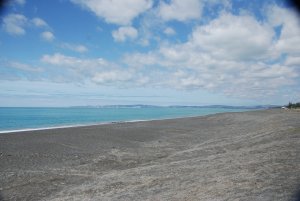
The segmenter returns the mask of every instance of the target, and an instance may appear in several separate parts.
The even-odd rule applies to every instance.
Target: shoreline
[[[95,126],[106,125],[123,123],[127,123],[140,122],[168,120],[177,119],[190,118],[194,118],[212,115],[228,113],[232,113],[247,112],[265,110],[271,110],[269,109],[248,109],[250,110],[240,111],[220,112],[202,115],[197,115],[177,117],[167,118],[147,119],[134,120],[118,121],[101,122],[97,123],[77,124],[68,125],[54,126],[45,127],[29,128],[20,129],[6,130],[0,130],[0,134],[18,133],[23,132],[37,131],[48,130],[56,129],[73,128],[77,128],[91,126]]]
[[[99,125],[45,130],[27,131],[25,135],[21,132],[10,135],[0,135],[0,200],[48,200],[52,201],[63,200],[99,200],[116,201],[130,200],[134,201],[143,200],[177,200],[183,201],[198,200],[202,201],[211,200],[292,200],[300,186],[300,113],[275,109],[254,111],[222,113],[197,117]]]

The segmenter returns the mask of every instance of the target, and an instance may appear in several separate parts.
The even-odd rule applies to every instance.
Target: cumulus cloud
[[[67,71],[66,78],[65,76],[66,81],[80,82],[81,81],[89,81],[97,84],[106,85],[111,85],[122,88],[128,86],[140,86],[144,85],[149,82],[149,78],[142,73],[137,71],[133,68],[123,68],[125,67],[112,62],[110,62],[102,58],[92,59],[82,59],[75,57],[68,56],[58,53],[51,55],[46,55],[42,56],[41,61],[45,64],[52,66],[52,68],[57,67],[61,70],[58,72]]]
[[[8,14],[10,15],[5,16],[3,20],[3,29],[8,33],[14,35],[24,35],[26,32],[24,27],[27,25],[28,21],[28,20],[24,15],[18,14]]]
[[[298,15],[294,12],[274,5],[270,6],[267,10],[268,15],[268,19],[270,23],[273,27],[280,26],[282,26],[280,33],[279,38],[274,48],[275,48],[278,54],[282,54],[282,53],[295,55],[296,54],[300,54],[300,36],[299,38],[300,32],[300,23]]]
[[[49,31],[44,31],[46,32],[42,32],[41,35],[42,39],[49,42],[53,41],[55,38],[54,34],[53,33]]]
[[[139,15],[152,7],[152,0],[138,0],[140,1],[132,0],[121,0],[123,1],[115,0],[71,0],[72,3],[78,4],[88,10],[92,12],[97,16],[104,19],[106,22],[121,25],[127,25],[131,24],[132,20]]]
[[[286,30],[286,33],[282,32],[277,40],[273,24],[268,21],[263,22],[259,21],[251,15],[244,14],[240,15],[235,15],[225,12],[206,24],[196,26],[187,41],[182,43],[173,44],[163,43],[158,49],[145,53],[126,54],[123,61],[130,66],[138,67],[142,66],[146,68],[154,71],[158,68],[161,73],[160,77],[168,77],[168,79],[160,79],[160,85],[167,86],[178,89],[192,90],[203,89],[214,92],[220,92],[228,96],[249,98],[261,98],[274,95],[281,92],[286,87],[294,87],[299,81],[300,73],[296,66],[299,61],[300,55],[296,52],[300,50],[300,46],[293,46],[293,49],[283,49],[278,48],[278,43],[283,40],[288,40],[283,36],[288,35],[295,41],[300,40],[300,34],[296,35],[296,28],[287,30],[284,26],[288,27],[287,22],[280,22],[283,26],[282,31]],[[297,18],[291,17],[289,23],[294,22]],[[282,55],[287,54],[289,55],[282,61]]]
[[[285,65],[290,66],[300,66],[300,55],[299,55],[295,57],[293,56],[288,56],[285,61]]]
[[[207,25],[202,26],[198,26],[192,34],[191,43],[198,47],[200,47],[205,50],[211,52],[215,57],[227,59],[242,59],[240,60],[259,58],[266,55],[271,44],[274,33],[273,29],[267,24],[263,24],[259,22],[252,16],[243,15],[241,16],[236,16],[232,14],[228,13],[224,13],[218,18],[212,21]],[[252,33],[255,29],[256,34]]]
[[[171,0],[170,3],[166,3],[163,1],[160,2],[158,14],[163,20],[167,21],[172,20],[185,21],[194,19],[198,19],[201,17],[203,5],[201,1],[199,0],[183,0],[185,1],[179,0]]]
[[[116,82],[121,82],[128,81],[132,79],[132,74],[126,71],[114,70],[109,70],[111,71],[98,72],[94,75],[92,79],[95,83],[102,84],[108,84],[112,83],[116,84]]]
[[[79,64],[79,63],[82,64],[83,62],[82,60],[78,59],[75,57],[66,56],[62,54],[58,53],[56,53],[52,55],[43,55],[41,59],[41,61],[52,65],[65,66],[69,66],[73,67]]]
[[[58,73],[60,74],[56,74],[52,75],[52,79],[57,79],[61,82],[82,82],[86,80],[92,80],[92,76],[93,78],[97,72],[102,72],[106,69],[112,68],[111,69],[117,68],[114,65],[105,60],[101,58],[95,59],[82,59],[75,57],[67,56],[63,54],[57,53],[56,53],[52,55],[43,55],[40,61],[44,64],[50,65],[52,69],[56,68]]]
[[[204,90],[224,94],[228,96],[242,98],[255,98],[259,99],[276,95],[285,96],[285,89],[292,89],[299,86],[300,74],[299,68],[300,62],[300,35],[297,17],[289,10],[275,6],[269,8],[264,20],[259,20],[254,16],[248,13],[234,14],[224,11],[214,18],[194,26],[190,34],[185,41],[173,43],[163,41],[154,49],[144,52],[128,53],[119,61],[111,62],[102,58],[85,58],[73,57],[58,53],[43,56],[40,61],[51,69],[58,69],[59,75],[55,75],[58,79],[73,82],[84,81],[96,83],[100,85],[110,85],[118,87],[137,86],[172,88],[183,90]],[[113,40],[120,42],[137,38],[138,32],[135,28],[127,24],[130,20],[118,29],[112,32]],[[170,14],[173,8],[183,5],[185,1],[180,2],[174,0],[167,3],[163,2],[159,4],[159,10],[165,6],[169,14],[160,17],[166,20],[175,20],[184,21],[199,18],[202,13],[189,17],[181,17],[175,17]],[[85,46],[70,44],[63,44],[64,48],[80,52],[86,51]],[[171,27],[166,24],[160,24],[162,28],[168,27],[164,30],[165,34],[175,34]],[[29,67],[19,65],[20,69]],[[139,35],[144,35],[139,28]],[[280,27],[280,32],[275,30]],[[154,25],[149,22],[149,26]]]
[[[116,64],[109,62],[106,60],[102,58],[92,59],[83,59],[75,57],[63,55],[65,54],[56,53],[52,55],[43,55],[41,59],[42,63],[53,65],[51,66],[56,66],[60,68],[72,69],[78,72],[85,74],[89,74],[93,75],[97,72],[101,71],[101,72],[106,69],[116,69],[120,68]]]
[[[47,29],[48,25],[43,19],[37,17],[35,18],[34,18],[31,20],[33,24],[37,27],[46,27]]]
[[[138,32],[137,31],[134,27],[129,27],[130,26],[126,27],[120,27],[119,29],[112,32],[112,35],[115,41],[119,42],[123,42],[127,40],[128,39],[134,39],[138,36]]]
[[[9,14],[3,18],[3,23],[2,28],[8,33],[12,35],[20,35],[18,36],[25,35],[26,33],[26,29],[27,29],[33,26],[46,29],[46,30],[50,28],[49,27],[47,23],[42,19],[37,17],[32,19],[29,19],[25,16],[21,14]],[[47,40],[47,39],[50,40],[51,38],[50,34],[45,31],[46,32],[42,33],[42,37]]]

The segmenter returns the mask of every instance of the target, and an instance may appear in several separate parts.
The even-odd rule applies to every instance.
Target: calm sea
[[[0,132],[16,130],[21,130],[45,128],[69,126],[84,125],[115,122],[126,121],[133,121],[144,120],[161,119],[196,116],[200,116],[217,113],[230,112],[237,112],[244,111],[247,109],[237,109],[215,108],[205,108],[183,107],[125,107],[91,108],[85,107],[79,108],[75,107],[65,108],[23,108],[19,107],[15,108],[6,108],[2,107],[0,110]]]

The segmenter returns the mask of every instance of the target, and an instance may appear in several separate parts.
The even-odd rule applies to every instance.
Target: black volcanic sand
[[[274,109],[270,110],[235,113],[228,113],[212,115],[201,117],[129,123],[118,123],[106,125],[80,127],[12,133],[0,135],[0,200],[129,200],[190,200],[250,200],[292,200],[297,190],[300,190],[300,112],[289,110]]]

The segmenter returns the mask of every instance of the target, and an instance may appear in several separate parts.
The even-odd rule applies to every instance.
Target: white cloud
[[[49,31],[44,31],[46,32],[42,32],[41,35],[42,39],[44,39],[46,41],[50,42],[54,40],[55,38],[54,34],[53,33]]]
[[[133,68],[126,68],[115,63],[110,62],[105,60],[101,58],[93,59],[83,59],[75,57],[68,56],[58,53],[51,55],[44,55],[41,59],[42,63],[50,65],[53,68],[57,67],[60,70],[57,72],[67,71],[66,76],[63,78],[60,77],[60,74],[55,76],[60,78],[60,81],[77,82],[85,81],[103,85],[112,85],[121,88],[129,86],[142,86],[149,82],[149,78],[142,73],[137,71]]]
[[[235,15],[224,11],[214,19],[195,26],[185,42],[179,42],[173,43],[162,41],[157,48],[144,53],[127,53],[119,63],[111,62],[101,58],[92,59],[67,56],[62,54],[45,55],[41,58],[41,62],[60,74],[55,76],[61,81],[79,82],[84,81],[96,83],[100,85],[109,85],[118,87],[137,86],[172,88],[184,90],[201,90],[222,93],[228,96],[247,98],[259,98],[271,97],[277,94],[284,96],[285,90],[299,85],[300,72],[298,67],[300,63],[300,45],[298,21],[295,16],[285,9],[276,7],[272,7],[264,20],[260,21],[250,14],[244,13],[239,15]],[[139,33],[135,28],[127,24],[112,32],[114,40],[120,42],[136,38],[140,35],[144,36],[143,30],[139,28]],[[159,25],[154,18],[154,22],[142,26],[166,28],[164,34],[175,34],[174,30],[163,22]],[[79,52],[87,51],[86,46],[64,43],[61,47]],[[182,21],[199,18],[201,14],[190,17],[174,17],[169,13],[168,17],[160,16],[165,20],[178,20]],[[184,2],[171,1],[170,3],[160,3],[159,10],[164,5],[171,10]],[[278,36],[273,28],[277,26],[282,26],[281,32]],[[141,38],[149,42],[154,36],[149,33],[149,37]],[[19,69],[29,67],[20,65]]]
[[[102,71],[105,69],[109,68],[114,69],[118,68],[117,64],[111,63],[102,58],[92,59],[83,59],[75,57],[68,56],[58,53],[56,53],[52,55],[43,55],[41,59],[42,62],[45,63],[62,68],[66,68],[73,69],[77,71],[94,74],[95,72]]]
[[[31,20],[33,24],[37,27],[46,27],[47,29],[48,25],[43,19],[39,18],[35,17],[37,18],[34,18]]]
[[[140,67],[152,65],[157,64],[157,61],[158,55],[150,53],[144,53],[146,54],[140,53],[136,53],[132,54],[126,54],[123,59],[125,63],[126,63],[130,66],[136,67]]]
[[[88,51],[87,47],[86,47],[83,45],[75,45],[73,48],[73,50],[78,52],[83,53]]]
[[[270,23],[273,27],[280,26],[282,26],[281,31],[279,38],[279,39],[276,43],[274,48],[278,51],[278,54],[286,53],[287,54],[291,54],[295,55],[296,54],[300,55],[300,21],[297,13],[294,12],[274,5],[275,6],[270,6],[267,11],[268,15],[268,19]]]
[[[101,59],[83,59],[57,54],[43,56],[42,61],[52,66],[61,67],[71,70],[71,75],[75,75],[82,80],[87,80],[102,85],[108,85],[121,87],[134,86],[141,86],[171,88],[183,90],[204,90],[212,92],[222,93],[228,96],[242,98],[254,98],[261,99],[274,96],[279,94],[284,95],[285,88],[294,88],[299,81],[300,73],[298,69],[300,55],[296,54],[296,51],[291,51],[284,57],[280,54],[285,52],[278,49],[278,42],[284,39],[282,35],[276,38],[276,34],[274,30],[274,25],[269,21],[262,22],[250,15],[245,14],[239,15],[235,15],[224,12],[215,19],[205,24],[196,26],[188,38],[186,42],[178,43],[174,44],[170,43],[161,43],[158,48],[145,53],[134,53],[126,54],[123,59],[121,64],[111,62]],[[130,37],[127,27],[122,27],[113,33],[116,41],[124,41],[130,38],[136,38],[137,33]],[[296,37],[286,29],[286,34],[290,36]],[[281,22],[284,30],[285,23]]]
[[[101,18],[104,18],[105,22],[112,23],[120,25],[127,25],[131,24],[132,20],[139,15],[147,10],[152,7],[152,0],[138,0],[140,1],[132,0],[71,0],[71,2],[75,3],[80,5],[86,9],[91,11],[96,15]]]
[[[234,59],[249,59],[260,58],[267,55],[268,49],[272,43],[274,32],[272,28],[266,24],[263,24],[257,21],[254,17],[245,15],[240,16],[236,16],[228,13],[223,13],[220,17],[212,21],[207,25],[197,27],[194,31],[192,35],[191,43],[196,46],[210,52],[215,56],[219,58]]]
[[[199,0],[171,0],[171,2],[170,3],[166,3],[162,1],[161,2],[159,6],[159,9],[158,14],[163,20],[167,21],[172,20],[185,21],[194,19],[198,19],[201,17],[202,11],[203,6],[201,1]]]
[[[164,34],[168,35],[172,35],[176,34],[175,30],[173,28],[169,27],[168,26],[165,30],[164,28]]]
[[[28,22],[28,20],[24,15],[18,14],[10,14],[6,16],[5,16],[3,20],[3,27],[6,32],[13,35],[24,35],[26,32],[24,28]]]
[[[88,51],[88,48],[86,46],[78,44],[79,45],[75,44],[64,43],[60,46],[63,48],[67,49],[80,53],[84,53]]]
[[[150,10],[143,15],[144,16],[140,18],[139,28],[138,26],[139,34],[139,38],[138,43],[143,46],[148,46],[149,44],[153,44],[153,42],[158,41],[160,37],[158,34],[159,34],[158,29],[165,27],[164,23],[157,15],[157,9],[155,8],[151,10]]]
[[[132,79],[132,74],[126,71],[115,70],[111,70],[109,71],[99,72],[94,75],[92,79],[92,81],[93,81],[98,84],[111,84],[111,83],[115,84],[118,82],[124,82],[128,81]]]
[[[123,42],[127,40],[128,39],[134,39],[138,36],[138,32],[137,31],[134,27],[120,27],[119,29],[112,32],[112,35],[115,41],[119,42]]]
[[[2,28],[8,33],[12,35],[25,35],[26,33],[26,29],[31,27],[34,26],[46,29],[49,29],[49,27],[47,23],[42,19],[37,17],[32,19],[28,19],[26,16],[19,14],[10,14],[6,16],[5,16],[3,20],[3,23]],[[42,38],[48,41],[50,41],[54,39],[54,34],[48,31],[44,31],[41,35]]]
[[[101,72],[108,68],[113,69],[116,67],[112,64],[101,58],[95,59],[82,59],[75,57],[68,56],[58,53],[51,55],[43,55],[41,59],[42,62],[51,66],[52,69],[56,69],[57,74],[52,75],[52,79],[59,80],[59,82],[73,82],[78,83],[86,81],[92,80],[96,73]]]
[[[300,66],[300,54],[298,57],[290,56],[289,56],[286,58],[285,65],[290,66]]]
[[[82,61],[81,60],[74,57],[65,56],[65,55],[58,53],[53,54],[55,55],[43,55],[43,58],[42,56],[41,61],[52,65],[65,66],[75,66],[80,63],[82,63]]]
[[[195,27],[187,42],[174,44],[166,43],[162,43],[158,49],[145,53],[140,53],[128,54],[124,57],[123,61],[129,65],[138,68],[146,68],[152,82],[156,79],[160,86],[167,86],[171,88],[190,90],[204,89],[209,91],[222,93],[228,96],[243,98],[256,98],[258,99],[281,94],[284,88],[293,88],[298,81],[300,76],[300,72],[296,68],[300,55],[292,57],[288,56],[286,60],[281,62],[269,62],[273,59],[277,61],[281,55],[273,52],[279,51],[274,47],[281,38],[275,40],[275,32],[272,26],[266,22],[260,22],[252,16],[244,14],[238,16],[227,13],[222,13],[219,17],[203,25]],[[153,71],[159,71],[160,75],[158,75]],[[278,55],[275,57],[270,57],[270,55]],[[160,77],[158,80],[153,76]]]

